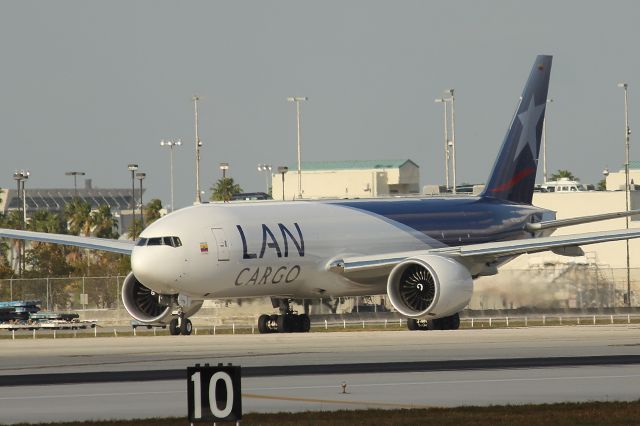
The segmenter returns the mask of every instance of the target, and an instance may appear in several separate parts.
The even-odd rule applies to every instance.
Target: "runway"
[[[247,373],[243,379],[243,404],[245,412],[378,407],[385,408],[601,400],[634,400],[640,398],[640,325],[564,327],[418,332],[354,332],[272,335],[178,336],[4,341],[0,350],[0,405],[1,421],[6,423],[167,416],[186,416],[186,367],[199,363],[231,363],[242,366]],[[142,381],[6,386],[19,377],[49,377],[61,373],[79,373],[83,377],[111,371],[112,380],[128,375],[149,374],[164,370],[183,375],[182,379]],[[347,384],[347,393],[341,393],[342,382]]]
[[[616,400],[636,400],[640,394],[640,376],[638,365],[618,366],[499,370],[475,370],[459,372],[395,373],[279,377],[243,379],[243,412],[264,412],[380,408],[397,408],[535,403],[549,403],[565,401]],[[3,423],[65,421],[99,419],[128,419],[152,417],[186,417],[186,379],[172,381],[111,383],[0,388],[0,411]],[[341,383],[347,383],[346,393],[342,393]]]
[[[0,350],[0,375],[43,373],[68,373],[77,372],[181,369],[196,363],[231,363],[247,367],[322,364],[345,364],[486,359],[632,355],[640,355],[640,325],[615,325],[609,326],[534,327],[530,328],[457,330],[453,331],[394,331],[340,332],[301,334],[168,336],[75,338],[34,340],[26,339],[3,341]]]

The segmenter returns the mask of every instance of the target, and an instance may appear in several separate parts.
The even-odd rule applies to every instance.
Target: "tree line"
[[[56,244],[37,242],[31,242],[26,245],[23,258],[24,270],[22,276],[27,278],[38,277],[101,276],[126,275],[130,269],[129,256],[106,252],[95,251]],[[90,204],[80,199],[74,199],[59,213],[46,210],[38,210],[27,220],[25,229],[31,231],[115,239],[119,237],[117,230],[117,221],[108,205],[102,205],[93,211]],[[12,260],[16,260],[20,244],[18,240],[0,239],[0,278],[16,278],[19,274],[19,268],[12,267]],[[139,218],[131,224],[127,230],[128,235],[139,235],[142,229],[159,218],[162,205],[160,199],[153,199],[143,207],[143,218]],[[23,229],[22,213],[17,209],[4,214],[0,213],[0,228]]]

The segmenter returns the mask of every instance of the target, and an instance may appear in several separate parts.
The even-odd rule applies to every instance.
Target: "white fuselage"
[[[308,297],[380,294],[385,292],[386,280],[365,284],[358,284],[328,270],[328,265],[338,257],[365,255],[424,249],[440,246],[439,242],[377,215],[328,203],[312,202],[258,202],[231,204],[204,204],[182,209],[160,219],[143,231],[141,241],[159,237],[179,237],[181,246],[161,245],[136,246],[132,253],[132,269],[139,282],[160,293],[182,293],[198,299],[267,296]]]

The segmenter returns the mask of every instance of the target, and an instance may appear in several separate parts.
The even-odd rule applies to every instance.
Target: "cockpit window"
[[[153,238],[149,238],[147,242],[147,246],[163,245],[162,239],[162,237],[155,237]]]
[[[140,238],[136,244],[138,246],[152,246],[165,245],[173,247],[178,247],[183,246],[179,237],[171,236],[165,236],[163,237]]]

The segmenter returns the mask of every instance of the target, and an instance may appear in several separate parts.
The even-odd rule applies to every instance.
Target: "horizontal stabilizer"
[[[640,215],[640,210],[633,210],[629,211],[599,214],[599,215],[586,216],[575,218],[564,219],[534,223],[528,223],[525,225],[525,229],[530,232],[535,232],[548,229],[556,229],[561,227],[570,226],[618,218]]]

